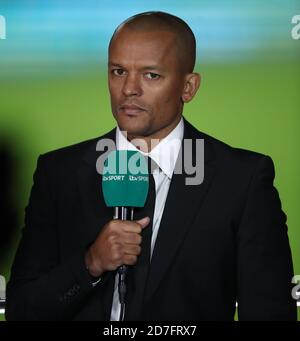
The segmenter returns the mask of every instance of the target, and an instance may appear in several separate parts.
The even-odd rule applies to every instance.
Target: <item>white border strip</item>
[[[4,314],[5,313],[5,309],[0,309],[0,314]],[[298,300],[297,305],[297,307],[300,307],[300,303]]]
[[[300,307],[300,301],[297,301],[297,307]],[[238,307],[238,303],[236,303],[236,307]]]

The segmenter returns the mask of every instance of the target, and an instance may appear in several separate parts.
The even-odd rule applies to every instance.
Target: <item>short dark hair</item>
[[[196,58],[196,40],[193,32],[189,26],[185,21],[178,17],[171,14],[165,12],[155,11],[150,11],[137,14],[129,18],[123,22],[117,27],[112,36],[109,45],[109,49],[116,35],[121,28],[126,27],[135,30],[143,30],[164,29],[169,31],[175,34],[176,40],[178,47],[179,54],[181,55],[184,66],[187,72],[193,72],[195,64]]]

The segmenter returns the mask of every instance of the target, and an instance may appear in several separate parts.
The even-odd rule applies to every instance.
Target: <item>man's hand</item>
[[[105,225],[97,237],[97,238],[85,254],[85,263],[90,273],[94,277],[99,277],[106,271],[111,271],[115,270],[122,265],[135,265],[137,258],[141,251],[141,247],[140,247],[142,239],[141,235],[142,229],[148,225],[150,221],[150,217],[146,217],[137,221],[130,221],[112,220]]]

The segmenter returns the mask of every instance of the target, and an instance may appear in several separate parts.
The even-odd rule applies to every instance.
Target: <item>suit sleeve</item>
[[[273,185],[274,175],[274,166],[271,158],[264,156],[259,161],[249,187],[248,195],[238,232],[238,253],[237,257],[238,283],[238,312],[239,320],[263,320],[267,321],[284,320],[297,320],[296,302],[291,297],[293,270],[291,252],[288,239],[286,221],[286,216],[282,210],[278,193]]]
[[[7,291],[6,320],[58,320],[69,319],[75,314],[82,303],[93,290],[92,284],[84,263],[84,251],[64,263],[59,262],[59,238],[56,227],[56,207],[53,178],[54,169],[50,169],[48,157],[40,156],[34,176],[34,183],[31,191],[30,198],[25,214],[25,226],[22,232],[22,236],[12,269]]]

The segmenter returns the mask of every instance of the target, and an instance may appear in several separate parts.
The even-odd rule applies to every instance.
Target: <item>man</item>
[[[274,173],[273,163],[268,156],[233,148],[197,130],[182,117],[183,105],[194,98],[200,83],[200,76],[193,72],[196,48],[194,35],[186,23],[174,16],[160,12],[147,12],[130,18],[118,27],[110,41],[108,73],[112,112],[119,126],[104,136],[40,156],[29,203],[26,212],[25,227],[8,286],[6,318],[10,320],[118,320],[120,312],[117,270],[123,263],[129,267],[125,320],[177,320],[233,320],[237,301],[239,320],[296,320],[296,306],[291,297],[292,262],[287,234],[286,217],[282,211],[279,196],[273,185]],[[96,151],[96,143],[104,139],[116,140],[118,149],[135,149],[133,141],[140,139],[146,142],[141,152],[153,159],[159,172],[153,175],[155,182],[155,212],[146,210],[134,221],[112,220],[112,210],[105,206],[101,190],[101,175],[97,173],[95,165],[100,153]],[[167,157],[172,153],[178,160],[185,140],[195,141],[203,139],[205,151],[203,182],[191,186],[186,183],[187,173],[174,173],[175,162]],[[146,274],[136,282],[142,256],[148,259]],[[199,152],[193,148],[182,151],[195,160]],[[173,140],[181,140],[181,146],[170,149]],[[151,245],[146,245],[146,231],[151,233]],[[151,149],[153,138],[160,143]]]

